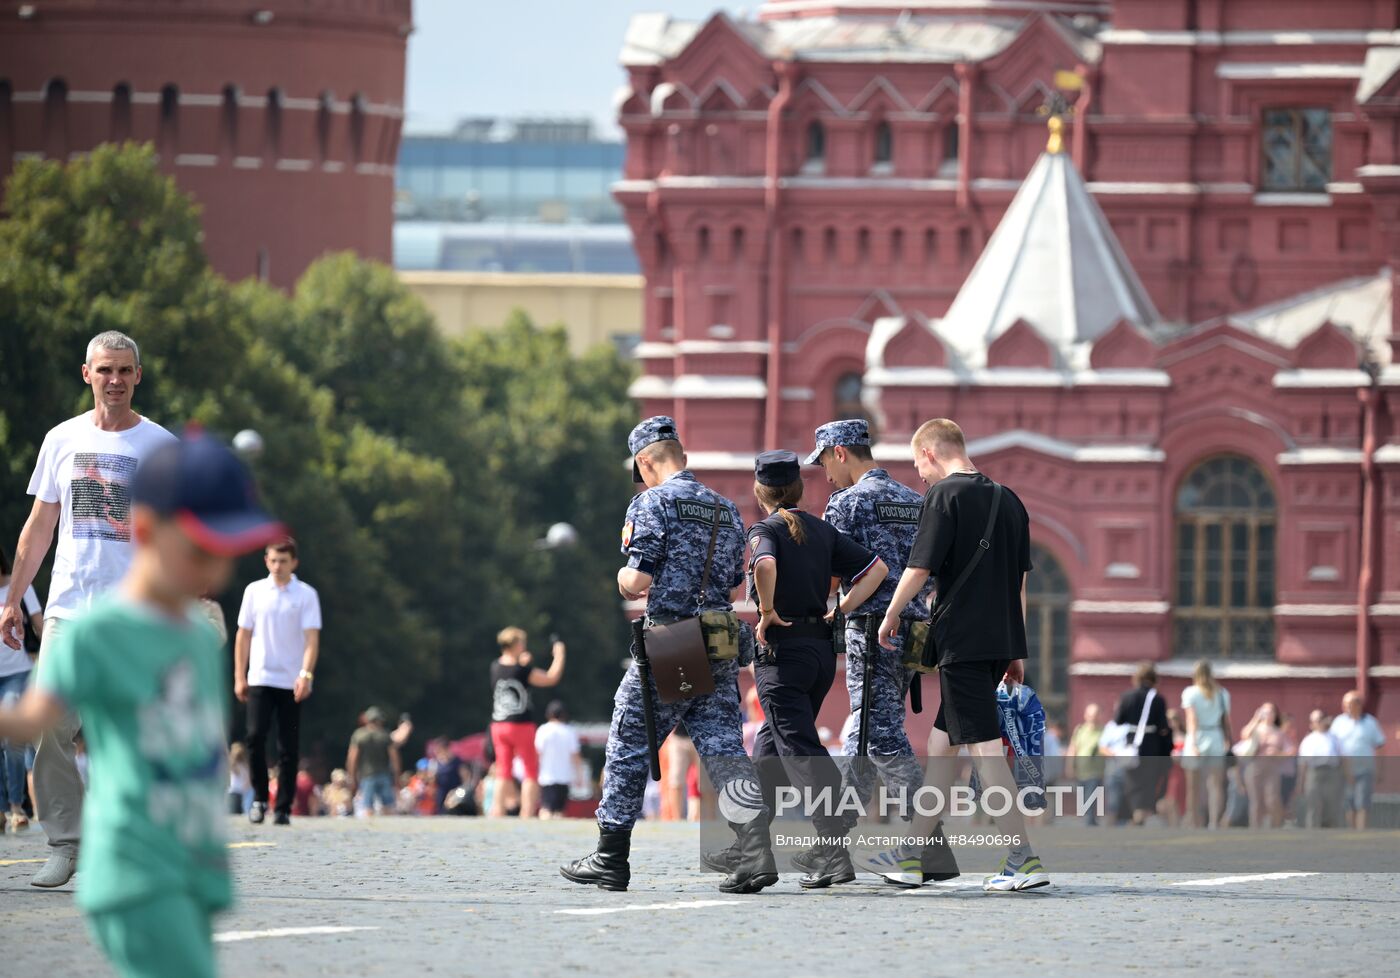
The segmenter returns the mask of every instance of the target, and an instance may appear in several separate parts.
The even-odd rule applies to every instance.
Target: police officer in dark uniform
[[[769,515],[749,531],[751,592],[760,616],[755,679],[766,722],[756,736],[754,756],[817,758],[791,767],[802,787],[817,792],[830,788],[833,799],[839,791],[840,775],[817,734],[816,716],[834,679],[835,665],[831,618],[827,610],[833,576],[852,582],[841,609],[848,612],[868,600],[889,573],[880,557],[816,517],[797,508],[804,492],[798,456],[788,451],[766,451],[757,457],[754,496]],[[804,888],[818,888],[854,880],[854,871],[842,837],[847,829],[841,818],[830,812],[813,818],[820,841],[805,865],[811,871],[799,881]]]
[[[923,772],[906,734],[904,705],[910,674],[903,666],[903,630],[888,649],[881,646],[875,635],[908,560],[919,521],[924,495],[896,481],[873,460],[868,424],[863,418],[832,421],[815,430],[815,449],[805,463],[821,465],[835,490],[827,505],[823,519],[881,557],[891,571],[872,596],[846,618],[845,644],[847,689],[854,723],[848,725],[843,751],[854,758],[859,752],[859,730],[864,718],[869,761],[854,761],[848,769],[863,802],[870,798],[876,769],[885,785],[909,798],[922,786]],[[925,881],[950,879],[960,875],[952,852],[944,842],[927,845],[921,855]],[[934,586],[931,579],[898,614],[904,623],[929,619],[929,600]],[[870,718],[860,717],[867,663],[873,664],[870,677]]]
[[[647,486],[630,503],[622,533],[622,551],[628,558],[618,574],[619,591],[626,600],[646,599],[647,620],[662,625],[708,611],[731,611],[730,593],[743,581],[744,528],[736,505],[699,482],[689,470],[673,419],[661,415],[642,421],[630,434],[628,444],[634,458],[634,480]],[[715,691],[676,703],[662,703],[649,677],[658,740],[666,737],[682,720],[717,792],[719,809],[737,835],[726,879],[718,885],[723,892],[752,893],[778,881],[769,839],[769,816],[753,766],[744,750],[737,672],[753,658],[753,634],[746,624],[741,627],[738,658],[710,662]],[[641,675],[634,661],[617,690],[606,753],[606,780],[597,813],[600,836],[596,852],[560,868],[565,879],[611,890],[626,890],[630,879],[630,835],[641,810],[649,764]],[[715,548],[705,593],[700,594],[706,554],[716,520]]]

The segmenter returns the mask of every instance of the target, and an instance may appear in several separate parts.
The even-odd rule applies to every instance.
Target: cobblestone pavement
[[[597,835],[591,822],[519,823],[511,819],[411,819],[301,820],[290,829],[231,822],[239,903],[216,922],[224,976],[311,975],[559,975],[571,972],[619,976],[874,975],[966,976],[980,967],[1031,975],[1158,975],[1195,967],[1211,975],[1381,975],[1400,951],[1395,926],[1400,896],[1394,875],[1059,874],[1052,889],[1020,894],[983,894],[973,878],[913,891],[895,891],[870,877],[826,891],[803,892],[792,875],[757,897],[726,896],[715,890],[716,877],[697,870],[695,826],[643,823],[634,835],[632,887],[624,894],[567,884],[556,872],[559,863],[588,853]],[[39,830],[0,840],[0,959],[4,976],[106,976],[108,970],[86,935],[69,887],[47,893],[27,886],[46,849]],[[279,936],[289,927],[317,931]]]

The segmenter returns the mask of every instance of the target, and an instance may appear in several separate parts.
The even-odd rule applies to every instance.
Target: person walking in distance
[[[318,662],[322,619],[318,593],[294,574],[299,562],[296,541],[288,537],[268,545],[263,556],[270,575],[246,586],[238,617],[235,644],[234,690],[239,701],[247,704],[247,741],[254,794],[247,816],[254,825],[264,822],[269,798],[266,740],[275,719],[279,745],[278,784],[275,824],[289,825],[299,758],[299,720],[302,703],[312,694],[315,668]]]
[[[557,700],[550,703],[546,710],[546,722],[537,730],[536,743],[540,764],[541,805],[540,819],[563,817],[569,797],[570,785],[582,779],[583,769],[580,740],[576,729],[569,723],[566,709],[563,703]]]
[[[365,723],[352,736],[347,758],[346,769],[350,783],[356,786],[355,813],[360,816],[395,812],[395,788],[401,776],[401,762],[398,747],[385,727],[385,716],[379,708],[372,706],[364,714]]]
[[[900,612],[934,575],[937,590],[930,640],[936,642],[941,699],[927,746],[934,786],[946,797],[951,786],[952,760],[963,746],[968,749],[985,790],[998,786],[1014,798],[1018,790],[1005,756],[999,723],[998,682],[1022,683],[1027,649],[1024,621],[1024,577],[1031,570],[1029,516],[1016,494],[980,473],[969,458],[962,429],[950,419],[935,419],[920,425],[911,442],[917,472],[929,489],[924,498],[917,533],[902,577],[879,629],[882,644],[890,648],[901,627]],[[998,872],[984,879],[985,891],[1021,891],[1050,885],[1049,875],[1029,844],[1023,811],[1015,805],[997,821],[998,831],[1014,840]],[[917,852],[903,857],[902,879],[915,887],[923,881]],[[920,814],[915,820],[916,835],[927,836],[934,818]]]
[[[58,531],[38,661],[64,628],[116,584],[130,566],[134,551],[131,537],[130,483],[139,463],[175,436],[132,409],[133,397],[143,377],[138,345],[123,333],[112,331],[97,334],[88,345],[81,375],[93,392],[94,409],[57,425],[45,435],[27,491],[35,498],[16,547],[10,585],[0,617],[0,639],[13,650],[23,648],[23,618],[20,599],[29,589]],[[77,863],[84,789],[74,754],[81,719],[70,710],[40,736],[33,768],[34,799],[51,855],[30,883],[47,888],[61,886],[73,876]]]
[[[1351,690],[1344,695],[1342,705],[1344,711],[1331,721],[1330,732],[1341,746],[1346,757],[1348,782],[1346,800],[1348,826],[1360,830],[1366,829],[1376,778],[1376,751],[1385,746],[1385,736],[1374,716],[1365,712],[1363,699],[1359,691]]]
[[[496,756],[497,784],[490,815],[503,817],[508,809],[507,798],[513,785],[512,773],[515,757],[520,759],[524,772],[520,794],[520,818],[533,818],[539,810],[539,760],[535,745],[536,725],[534,721],[530,691],[532,687],[546,688],[557,686],[565,669],[566,645],[556,637],[552,640],[552,661],[548,670],[533,667],[533,656],[526,648],[527,634],[518,627],[507,627],[497,635],[499,656],[491,665],[491,682],[493,694],[491,737]]]
[[[21,604],[24,625],[28,625],[21,648],[15,649],[0,644],[0,705],[17,702],[27,686],[33,664],[32,653],[37,652],[37,642],[41,641],[43,609],[31,585],[24,594]],[[0,833],[4,830],[7,817],[11,831],[18,832],[28,829],[29,821],[24,809],[26,770],[25,759],[26,745],[19,742],[13,743],[0,739]],[[9,595],[11,563],[4,547],[0,545],[0,607]]]

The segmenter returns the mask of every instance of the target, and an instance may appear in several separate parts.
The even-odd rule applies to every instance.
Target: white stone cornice
[[[1276,458],[1280,465],[1355,465],[1363,462],[1364,454],[1360,449],[1349,449],[1327,446],[1306,446],[1279,453]]]
[[[1219,680],[1337,679],[1349,679],[1356,675],[1355,666],[1304,666],[1280,663],[1273,661],[1236,661],[1215,659],[1210,661],[1213,674]],[[1076,662],[1071,664],[1069,671],[1072,676],[1132,678],[1141,663],[1136,662]],[[1193,675],[1196,659],[1173,659],[1152,663],[1159,677],[1178,679],[1190,679]]]

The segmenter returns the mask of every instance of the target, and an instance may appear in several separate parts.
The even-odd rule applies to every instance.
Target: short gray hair
[[[87,347],[85,363],[91,364],[95,352],[99,350],[108,350],[112,351],[129,350],[133,353],[137,366],[140,366],[140,354],[138,344],[124,333],[114,330],[110,330],[98,334],[91,339]]]

